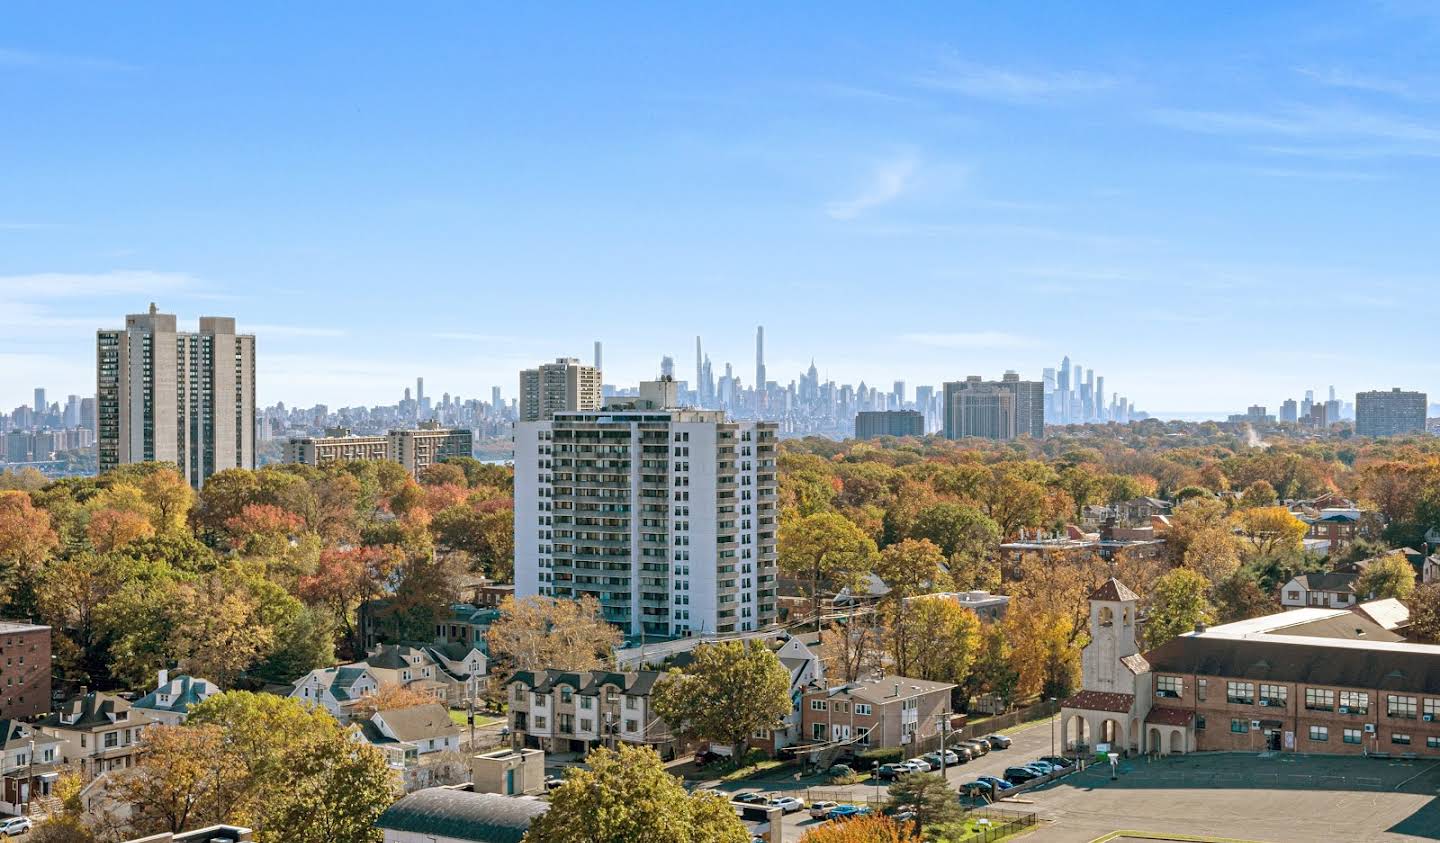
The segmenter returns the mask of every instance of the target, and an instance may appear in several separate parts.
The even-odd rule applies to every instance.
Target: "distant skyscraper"
[[[80,427],[80,409],[81,400],[79,395],[69,395],[63,413],[63,426],[68,429]]]
[[[601,403],[601,373],[598,369],[581,365],[577,358],[559,358],[552,364],[544,364],[534,369],[525,370],[520,373],[519,406],[520,421],[545,420],[551,418],[555,412],[599,410]]]
[[[1060,424],[1067,424],[1071,421],[1070,414],[1071,374],[1071,361],[1067,354],[1063,359],[1059,373],[1057,386],[1058,392],[1058,402],[1059,420]]]
[[[80,408],[80,426],[89,430],[93,433],[97,431],[96,408],[96,401],[94,397],[86,397],[81,399]]]
[[[757,326],[756,341],[756,373],[754,387],[758,392],[763,392],[767,382],[766,369],[764,361],[764,326]]]
[[[48,411],[48,405],[46,401],[46,389],[37,387],[34,391],[34,409],[37,416],[44,416]]]
[[[1297,422],[1299,417],[1297,402],[1293,399],[1287,399],[1282,404],[1279,413],[1279,421],[1283,423],[1293,423]]]
[[[1104,377],[1100,376],[1096,378],[1094,405],[1095,405],[1095,419],[1099,421],[1108,421],[1105,400]]]
[[[1362,436],[1388,436],[1422,432],[1426,429],[1427,397],[1425,393],[1416,391],[1402,391],[1398,387],[1388,391],[1374,391],[1357,393],[1355,404],[1356,412],[1355,433]]]
[[[906,384],[904,380],[898,380],[894,382],[892,394],[894,397],[895,405],[894,409],[903,409],[906,399]]]
[[[127,315],[125,329],[97,331],[97,408],[99,469],[102,473],[125,463],[160,461],[176,463],[187,480],[198,489],[215,472],[234,467],[255,468],[255,336],[236,334],[234,318],[200,317],[198,333],[178,332],[174,314],[160,314],[153,303],[147,314]]]
[[[492,386],[492,400],[491,404],[493,410],[498,412],[501,408],[501,388],[498,386]]]
[[[860,441],[880,436],[915,437],[924,435],[924,420],[920,411],[898,410],[880,412],[872,411],[864,411],[857,414],[855,424],[855,438]]]
[[[706,372],[703,362],[701,339],[697,334],[695,344],[696,382],[697,400],[701,407],[706,406],[707,397],[705,391]]]
[[[602,345],[601,341],[597,340],[594,342],[593,367],[597,370],[603,372],[602,351]]]
[[[674,359],[667,355],[662,357],[660,372],[661,380],[674,380]]]

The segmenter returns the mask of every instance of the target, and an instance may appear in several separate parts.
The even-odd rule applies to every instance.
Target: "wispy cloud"
[[[1421,98],[1418,90],[1411,84],[1405,81],[1389,78],[1360,74],[1341,68],[1325,68],[1297,67],[1296,72],[1324,86],[1335,88],[1384,94],[1407,99]]]
[[[112,71],[133,70],[135,66],[120,61],[99,57],[79,56],[55,53],[0,47],[0,67],[6,66],[50,70]]]
[[[1031,338],[1003,332],[983,331],[979,332],[909,333],[900,336],[901,341],[935,348],[976,350],[981,349],[1013,349],[1033,346],[1035,342]]]
[[[259,335],[298,337],[339,337],[346,336],[348,332],[342,329],[321,327],[271,324],[244,324],[243,328],[245,333],[252,333]]]
[[[19,275],[0,276],[0,293],[17,298],[35,299],[88,296],[127,295],[146,295],[195,289],[201,285],[195,277],[184,273],[124,270],[96,273],[39,273]]]
[[[918,77],[915,81],[920,86],[976,98],[1023,104],[1056,102],[1075,97],[1090,95],[1113,88],[1118,84],[1118,80],[1110,75],[1081,71],[1045,72],[1029,72],[950,61],[936,70]]]
[[[910,188],[919,163],[913,155],[904,155],[878,164],[874,169],[867,186],[857,195],[848,199],[833,201],[825,205],[825,213],[833,219],[842,220],[855,219],[867,211],[890,203],[898,199]]]
[[[1177,129],[1206,134],[1261,137],[1279,136],[1306,143],[1333,144],[1337,141],[1361,141],[1378,144],[1373,148],[1393,154],[1430,155],[1440,154],[1440,126],[1388,114],[1345,107],[1292,106],[1274,113],[1164,109],[1152,111],[1150,115],[1155,122]]]

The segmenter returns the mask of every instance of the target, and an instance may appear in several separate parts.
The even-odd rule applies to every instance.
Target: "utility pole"
[[[941,738],[939,751],[940,769],[942,780],[946,778],[947,744],[946,738],[950,715],[945,712],[936,715]]]
[[[470,747],[473,752],[475,744],[475,707],[473,697],[467,698],[467,716],[470,733]]]

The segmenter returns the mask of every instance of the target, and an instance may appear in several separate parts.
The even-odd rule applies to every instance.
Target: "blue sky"
[[[789,4],[425,4],[83,4],[10,2],[0,29],[0,406],[9,410],[42,384],[54,395],[93,391],[93,332],[154,301],[189,323],[201,314],[233,315],[260,336],[260,400],[339,405],[391,401],[420,374],[432,394],[513,395],[518,368],[606,343],[606,381],[623,384],[654,375],[665,353],[690,377],[694,336],[751,380],[754,325],[765,323],[770,377],[786,383],[811,360],[837,380],[924,383],[1014,368],[1034,377],[1067,353],[1152,411],[1229,410],[1335,384],[1342,391],[1397,385],[1440,393],[1433,342],[1440,146],[1440,7],[1417,3],[1253,4]]]

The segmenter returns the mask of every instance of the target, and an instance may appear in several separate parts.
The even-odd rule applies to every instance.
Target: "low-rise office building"
[[[346,428],[328,428],[325,436],[290,438],[284,448],[284,462],[320,466],[336,462],[390,460],[400,463],[412,476],[417,475],[428,466],[452,457],[473,456],[473,433],[466,428],[447,429],[434,422],[423,422],[415,429],[395,429],[384,435],[354,435]]]

